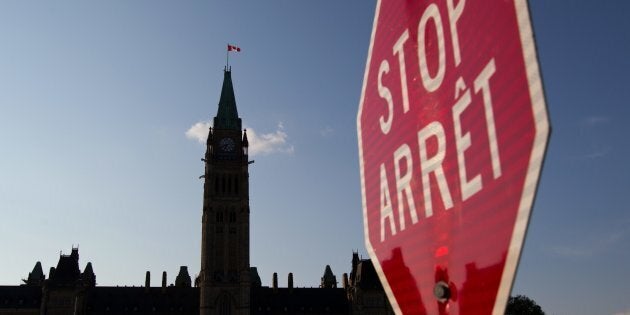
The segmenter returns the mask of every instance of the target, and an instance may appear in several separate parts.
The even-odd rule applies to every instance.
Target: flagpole
[[[227,45],[228,48],[226,50],[226,70],[228,69],[229,65],[229,42]]]

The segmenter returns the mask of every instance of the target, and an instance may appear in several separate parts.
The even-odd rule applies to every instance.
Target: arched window
[[[224,175],[222,176],[221,177],[221,193],[225,194],[225,175]]]
[[[218,307],[220,315],[230,315],[232,314],[230,297],[226,294],[220,297],[220,298]]]

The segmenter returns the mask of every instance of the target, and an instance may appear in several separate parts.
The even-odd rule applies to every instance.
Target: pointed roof
[[[334,277],[334,275],[330,266],[328,265],[326,265],[324,275],[324,277],[328,278],[333,277]]]
[[[323,288],[336,288],[337,284],[336,276],[333,273],[330,266],[326,265],[324,274],[322,278],[321,279],[321,283],[320,287]]]
[[[262,285],[261,279],[258,273],[257,267],[250,267],[250,275],[251,283],[252,287],[261,287]]]
[[[35,279],[45,278],[44,277],[42,266],[40,261],[37,261],[31,273],[29,273],[29,280],[32,276]]]
[[[41,285],[45,278],[42,267],[41,262],[37,261],[33,269],[29,274],[27,279],[22,281],[27,285]]]
[[[89,274],[94,275],[93,268],[91,262],[88,262],[85,268],[83,273],[84,275],[88,275]]]
[[[191,278],[188,272],[187,266],[181,266],[178,274],[175,281],[175,286],[178,287],[191,287]]]
[[[91,262],[88,262],[86,266],[82,275],[82,279],[85,285],[92,287],[96,286],[96,281],[95,276]]]
[[[241,130],[241,119],[239,118],[236,104],[230,70],[226,69],[224,71],[224,78],[217,114],[214,120],[214,129],[218,129]]]

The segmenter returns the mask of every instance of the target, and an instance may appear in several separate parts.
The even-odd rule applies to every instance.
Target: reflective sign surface
[[[424,1],[378,1],[357,121],[366,246],[397,314],[502,314],[510,291],[531,209],[549,132],[546,110],[527,7],[525,1],[458,1],[449,0],[432,3]]]

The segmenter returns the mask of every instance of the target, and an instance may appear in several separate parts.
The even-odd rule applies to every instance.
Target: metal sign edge
[[[527,0],[514,0],[522,52],[528,84],[528,90],[530,98],[535,126],[535,136],[529,160],[528,168],[520,199],[518,211],[503,270],[492,313],[494,315],[503,315],[506,307],[508,298],[499,297],[509,297],[520,258],[533,206],[550,133],[550,129],[544,92],[541,79],[535,42]]]
[[[402,312],[384,273],[381,265],[370,242],[368,225],[367,210],[367,205],[365,191],[365,185],[362,138],[361,129],[361,116],[364,102],[367,79],[369,74],[375,35],[379,19],[381,4],[382,0],[377,0],[370,42],[364,75],[357,117],[357,129],[358,139],[359,159],[361,186],[362,206],[364,229],[364,238],[366,249],[378,275],[382,285],[394,312],[398,315],[402,315]]]

